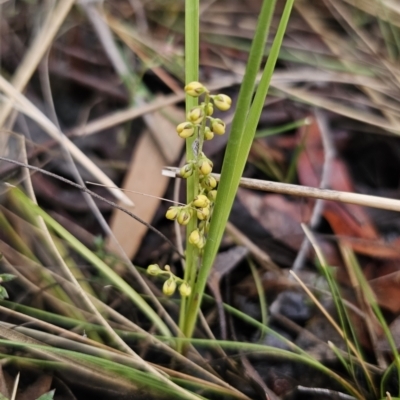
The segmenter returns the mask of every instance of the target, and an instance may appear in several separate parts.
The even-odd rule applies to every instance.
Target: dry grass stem
[[[352,204],[394,211],[400,211],[400,200],[386,198],[374,196],[325,189],[321,189],[304,186],[247,178],[241,178],[240,183],[240,187],[258,190],[302,197],[320,199]],[[171,167],[165,167],[162,172],[165,176],[178,177],[179,168]],[[218,182],[220,178],[220,174],[212,174]]]

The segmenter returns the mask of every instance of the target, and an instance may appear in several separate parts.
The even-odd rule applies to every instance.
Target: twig
[[[374,196],[325,189],[321,189],[304,186],[247,178],[241,178],[240,183],[240,187],[295,196],[320,199],[340,202],[394,211],[400,211],[400,200],[386,198]],[[165,167],[162,172],[164,175],[172,177],[178,177],[179,169],[174,167]],[[211,174],[218,182],[220,178],[220,174]]]

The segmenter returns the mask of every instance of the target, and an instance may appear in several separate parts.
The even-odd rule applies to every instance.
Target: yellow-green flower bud
[[[213,164],[210,159],[205,158],[198,160],[198,166],[199,172],[203,175],[209,175],[212,171]]]
[[[196,196],[192,203],[195,207],[200,208],[208,207],[210,201],[207,197],[207,196],[201,194],[201,195]]]
[[[217,182],[215,178],[213,176],[209,175],[203,179],[202,184],[208,189],[213,189],[217,186]]]
[[[193,164],[185,164],[180,170],[179,175],[180,177],[185,179],[189,177],[193,174]]]
[[[226,125],[225,124],[221,119],[213,119],[211,123],[211,129],[213,132],[214,133],[218,135],[223,135],[225,132]]]
[[[181,209],[177,217],[177,222],[181,225],[187,225],[189,222],[191,217],[191,213],[186,209],[185,208]]]
[[[150,275],[155,276],[159,275],[160,272],[162,272],[158,264],[150,264],[147,269],[147,273]]]
[[[192,291],[190,286],[185,282],[184,282],[179,286],[179,290],[180,294],[182,297],[186,297],[190,296],[191,292]]]
[[[219,94],[213,97],[214,104],[218,109],[222,111],[226,111],[231,107],[232,101],[230,97],[224,94]]]
[[[176,282],[174,278],[172,277],[171,277],[165,281],[163,285],[163,293],[168,296],[169,296],[173,295],[176,289]]]
[[[197,244],[201,239],[200,233],[198,229],[195,229],[195,230],[191,232],[188,239],[189,243],[194,244],[192,245],[197,245]]]
[[[178,125],[176,129],[177,132],[180,137],[185,139],[190,137],[193,136],[195,129],[193,124],[189,122],[183,122]]]
[[[213,104],[212,103],[208,103],[207,106],[204,107],[205,112],[207,116],[211,116],[213,114],[214,110]]]
[[[217,195],[217,190],[211,190],[207,195],[209,200],[212,202],[215,202]]]
[[[197,248],[202,249],[203,249],[204,245],[205,247],[206,240],[204,236],[202,235],[199,242],[196,245]]]
[[[198,228],[200,232],[205,230],[207,222],[207,221],[202,220],[202,222],[201,220],[198,224]]]
[[[190,96],[194,97],[198,97],[202,94],[206,92],[207,90],[200,82],[194,81],[186,85],[184,89],[186,93]]]
[[[204,139],[207,140],[212,140],[214,138],[214,134],[208,126],[206,128],[205,126],[204,133]]]
[[[204,207],[206,208],[201,208],[197,209],[197,218],[202,221],[207,219],[210,214],[210,208],[208,207]]]
[[[187,119],[193,123],[194,124],[200,124],[204,118],[205,115],[204,111],[202,107],[194,107],[188,112]]]
[[[180,207],[178,207],[172,206],[171,208],[170,206],[166,213],[166,218],[170,220],[175,220],[177,217],[180,211]]]

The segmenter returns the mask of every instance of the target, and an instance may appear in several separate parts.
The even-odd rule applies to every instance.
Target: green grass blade
[[[36,214],[42,217],[46,224],[52,228],[55,232],[68,242],[70,246],[95,267],[114,285],[132,301],[157,327],[160,332],[164,335],[171,337],[171,333],[168,328],[162,320],[157,314],[139,294],[126,282],[106,264],[85,246],[81,243],[71,234],[44,211],[23,194],[23,192],[15,188],[13,189],[18,200],[30,207]]]
[[[244,168],[264,104],[273,72],[280,50],[294,0],[288,0],[284,9],[275,39],[252,105],[249,110],[257,74],[264,49],[265,41],[274,9],[275,1],[264,1],[258,22],[242,86],[240,91],[231,133],[224,159],[218,193],[208,238],[204,253],[203,264],[199,272],[199,276],[192,294],[188,310],[188,320],[185,331],[187,337],[192,335],[205,286],[211,268],[218,250]]]

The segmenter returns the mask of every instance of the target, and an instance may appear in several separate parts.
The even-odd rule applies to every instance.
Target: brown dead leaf
[[[393,243],[389,244],[381,240],[370,217],[364,208],[356,205],[325,201],[323,215],[330,225],[336,235],[345,236],[344,241],[355,251],[360,254],[376,257],[390,259],[397,258],[400,256],[400,252]],[[324,161],[323,148],[319,131],[313,123],[310,128],[304,141],[304,152],[299,156],[298,165],[298,174],[300,183],[309,186],[318,187]],[[346,165],[341,159],[337,158],[332,160],[331,173],[329,177],[329,188],[337,191],[356,192]]]
[[[307,202],[299,201],[292,201],[283,196],[271,194],[265,195],[261,195],[252,191],[244,189],[239,189],[238,193],[238,197],[241,203],[246,206],[250,213],[267,231],[271,233],[273,237],[279,239],[288,246],[294,249],[298,249],[302,243],[303,233],[300,223],[309,221],[311,211]]]
[[[380,306],[385,308],[389,310],[394,313],[400,313],[400,304],[399,300],[400,296],[400,270],[380,277],[369,281],[369,283],[376,296],[378,302]]]

